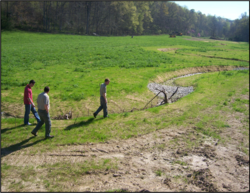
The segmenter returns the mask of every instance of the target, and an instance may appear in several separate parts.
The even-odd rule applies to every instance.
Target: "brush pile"
[[[55,120],[65,120],[72,119],[72,111],[68,111],[70,112],[63,115],[59,115],[55,117],[52,118]]]

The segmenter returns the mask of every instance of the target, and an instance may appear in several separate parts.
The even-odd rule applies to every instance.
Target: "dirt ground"
[[[215,41],[228,41],[226,40],[221,40],[211,39],[207,39],[201,38],[194,37],[190,38],[186,38],[185,40],[198,41],[210,42]],[[241,42],[239,42],[229,41],[232,43],[237,43],[237,44]]]
[[[177,50],[179,48],[161,48],[157,49],[157,50],[165,52],[170,51]]]
[[[118,170],[113,170],[103,171],[98,173],[90,171],[88,174],[83,176],[77,184],[64,184],[72,191],[102,191],[100,192],[117,189],[124,190],[133,192],[138,191],[167,191],[189,191],[201,191],[244,192],[249,191],[249,158],[238,148],[238,144],[244,137],[240,130],[242,125],[235,117],[240,115],[231,115],[227,117],[230,127],[221,135],[227,135],[229,132],[233,140],[228,141],[225,145],[211,139],[201,140],[199,146],[190,149],[182,142],[181,138],[193,134],[192,140],[204,139],[202,134],[196,132],[195,128],[172,128],[164,129],[148,134],[125,140],[113,140],[103,143],[79,145],[74,145],[59,147],[56,150],[33,154],[31,147],[8,154],[2,158],[2,164],[5,163],[16,166],[33,166],[37,167],[46,164],[69,161],[70,163],[83,162],[86,160],[108,158],[118,160]],[[41,185],[31,185],[27,182],[22,182],[26,191],[47,191],[45,187]],[[1,186],[2,191],[8,191],[9,179],[3,179]],[[162,172],[160,175],[155,174],[157,170]],[[171,143],[174,139],[179,144]],[[16,178],[13,174],[12,180]]]

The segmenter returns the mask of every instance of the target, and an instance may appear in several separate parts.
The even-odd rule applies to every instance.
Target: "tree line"
[[[23,1],[1,2],[1,26],[2,30],[10,30],[14,28],[31,31],[47,32],[52,33],[65,33],[87,35],[140,35],[163,34],[169,34],[179,32],[185,35],[190,35],[196,37],[204,37],[219,38],[238,41],[245,41],[249,42],[249,17],[245,13],[241,15],[241,18],[233,21],[225,18],[217,17],[210,15],[206,16],[200,12],[196,12],[193,9],[189,10],[185,7],[182,7],[173,2],[163,1],[73,1],[69,2],[63,1],[45,1],[41,2]]]

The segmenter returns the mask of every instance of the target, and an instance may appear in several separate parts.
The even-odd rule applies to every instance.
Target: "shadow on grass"
[[[19,127],[23,127],[26,125],[22,124],[14,127],[9,128],[1,129],[1,134],[6,133],[4,132],[10,131],[14,129],[21,128]]]
[[[69,130],[83,126],[86,126],[90,124],[94,121],[94,118],[91,118],[85,121],[82,121],[76,124],[73,124],[68,126],[63,130]]]
[[[30,140],[34,138],[36,136],[32,136],[34,137],[31,137],[23,141],[5,148],[1,148],[1,157],[7,156],[9,154],[19,150],[25,148],[32,146],[42,141],[47,140],[44,138],[45,139],[41,139],[32,143],[31,143],[24,145],[26,143]]]

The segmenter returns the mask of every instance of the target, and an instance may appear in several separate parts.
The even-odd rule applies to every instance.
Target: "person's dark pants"
[[[100,99],[100,106],[94,114],[97,116],[97,115],[103,108],[103,113],[104,117],[107,117],[108,116],[107,105],[107,104],[103,96],[101,96]]]
[[[34,115],[38,123],[40,122],[40,118],[36,110],[34,109],[36,108],[31,105],[33,104],[25,104],[25,111],[24,120],[24,124],[27,125],[29,121],[29,115],[31,110]]]
[[[46,137],[50,136],[51,128],[51,122],[49,112],[48,114],[46,110],[42,110],[38,109],[38,113],[41,119],[41,120],[33,130],[32,132],[35,133],[41,128],[44,123],[45,123],[45,129],[46,127],[45,136]]]

